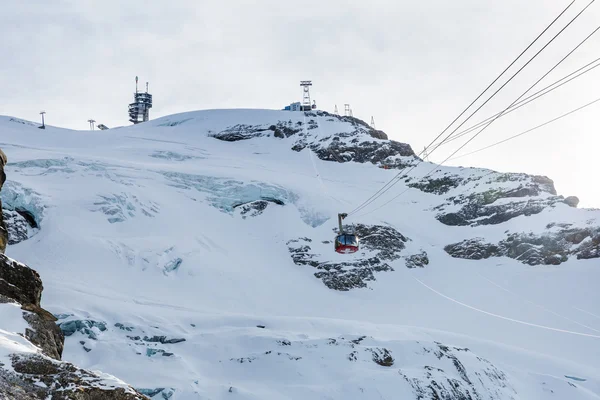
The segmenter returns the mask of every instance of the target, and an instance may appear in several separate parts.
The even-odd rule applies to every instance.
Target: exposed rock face
[[[8,232],[5,225],[2,213],[2,202],[0,198],[0,253],[4,253],[5,250],[8,243]],[[4,171],[4,167],[7,162],[7,158],[4,152],[0,148],[0,191],[6,180],[6,176]]]
[[[29,323],[31,328],[26,330],[25,337],[32,343],[41,348],[44,354],[55,359],[60,360],[63,351],[64,337],[60,329],[54,322],[56,318],[49,312],[40,307],[40,303],[43,286],[38,273],[26,266],[0,254],[0,295],[4,296],[5,302],[10,301],[16,302],[22,305],[24,319]]]
[[[38,273],[24,265],[9,258],[4,255],[0,255],[0,293],[12,299],[21,304],[26,305],[30,304],[36,307],[40,307],[40,303],[43,287],[42,282]]]
[[[600,228],[572,228],[563,226],[559,231],[546,233],[542,235],[519,233],[510,234],[503,240],[496,244],[487,243],[481,238],[475,238],[446,246],[445,251],[453,257],[475,260],[503,256],[509,257],[530,265],[557,265],[568,260],[569,256],[574,256],[578,259],[600,258]],[[549,229],[555,227],[550,224]]]
[[[295,138],[291,148],[296,151],[301,151],[307,147],[316,153],[319,158],[323,160],[343,163],[352,161],[362,163],[370,163],[388,168],[401,168],[409,166],[416,160],[415,154],[410,145],[390,140],[383,131],[375,130],[362,120],[352,117],[334,115],[323,111],[305,112],[306,124],[301,121],[294,123],[290,121],[281,121],[273,125],[253,125],[237,124],[211,136],[222,141],[235,141],[246,140],[259,137]],[[332,121],[336,119],[351,125],[353,132],[342,132],[316,140],[313,134],[319,127],[316,117],[326,117]]]
[[[40,353],[15,353],[10,356],[13,372],[3,369],[3,365],[0,361],[0,398],[15,400],[29,399],[100,400],[123,400],[146,399],[145,397],[123,383],[110,376],[106,376],[80,369],[69,363],[60,361],[64,344],[64,335],[56,323],[57,318],[39,306],[43,287],[38,273],[26,266],[0,254],[0,303],[15,302],[21,304],[24,320],[28,322],[29,326],[22,335],[40,349]]]
[[[283,201],[277,199],[271,198],[267,198],[255,201],[247,203],[233,206],[234,209],[239,209],[242,217],[244,220],[248,217],[255,217],[261,215],[268,207],[269,203],[280,205],[284,205]]]
[[[30,236],[30,230],[37,228],[37,223],[28,211],[20,210],[9,210],[6,209],[2,210],[4,220],[8,235],[8,244],[13,245],[28,239]]]
[[[469,349],[464,348],[450,347],[436,342],[437,347],[423,347],[423,355],[432,355],[439,360],[436,364],[443,364],[444,368],[434,367],[426,365],[420,370],[398,370],[399,374],[412,388],[417,399],[428,400],[463,400],[488,399],[493,400],[516,399],[517,394],[505,373],[486,360],[471,353]],[[475,371],[465,365],[466,360],[475,366]]]
[[[458,226],[472,226],[500,224],[518,216],[528,216],[540,213],[545,209],[564,202],[564,198],[556,195],[556,191],[551,180],[545,177],[531,176],[524,174],[496,174],[484,183],[496,185],[499,189],[492,189],[481,192],[462,193],[458,195],[447,198],[445,203],[434,208],[439,212],[435,217],[445,225]],[[465,179],[452,175],[448,175],[441,178],[425,180],[408,185],[428,193],[443,194],[450,190],[466,183]],[[521,183],[517,188],[509,189],[502,189],[501,184],[508,181]],[[445,212],[447,208],[455,208],[460,205],[459,211]],[[524,200],[511,200],[520,198]]]
[[[56,361],[44,356],[35,354],[16,354],[11,357],[14,372],[9,372],[0,368],[0,394],[4,400],[42,400],[46,399],[61,400],[142,400],[148,398],[113,378],[108,377],[80,369],[69,363]]]
[[[323,281],[325,285],[334,290],[347,291],[351,289],[367,287],[367,282],[375,280],[375,273],[394,270],[390,263],[401,258],[400,254],[406,247],[405,243],[410,240],[399,232],[388,226],[356,224],[353,228],[354,233],[361,237],[360,244],[359,257],[352,256],[348,261],[339,261],[339,258],[331,259],[331,255],[336,255],[332,241],[324,241],[320,243],[313,243],[313,239],[301,238],[288,241],[287,245],[294,263],[298,265],[307,265],[319,270],[313,275]],[[428,263],[427,254],[423,252],[417,256],[407,256],[406,266],[410,268],[417,266],[422,267]]]

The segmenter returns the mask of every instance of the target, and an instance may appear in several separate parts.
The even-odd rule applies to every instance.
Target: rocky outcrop
[[[0,399],[31,399],[39,400],[48,398],[70,400],[134,400],[146,398],[115,378],[77,368],[71,364],[60,361],[64,344],[64,335],[56,323],[57,318],[41,307],[40,303],[43,287],[39,274],[30,268],[9,258],[0,254],[0,303],[19,303],[23,311],[22,316],[29,326],[20,334],[40,350],[35,353],[14,353],[9,356],[12,371],[1,368],[5,365],[0,359]]]
[[[62,400],[140,400],[149,399],[115,378],[80,369],[69,363],[56,361],[39,354],[12,354],[11,362],[14,373],[0,368],[0,394],[4,400],[41,400],[45,399]]]
[[[8,245],[14,245],[26,240],[31,236],[33,231],[38,227],[34,217],[27,210],[12,210],[4,209],[2,212],[8,236]]]
[[[482,238],[475,238],[452,244],[445,247],[445,251],[453,257],[476,260],[504,256],[512,258],[529,265],[557,265],[566,261],[573,256],[580,259],[600,258],[600,228],[575,228],[563,225],[560,230],[539,235],[528,233],[511,233],[503,240],[496,244],[488,243]],[[556,227],[551,224],[548,229]]]
[[[552,181],[545,177],[522,174],[505,174],[493,173],[493,176],[483,183],[495,188],[483,191],[471,190],[469,194],[463,193],[454,196],[448,197],[444,203],[434,208],[438,213],[435,218],[445,225],[456,226],[468,226],[491,225],[499,224],[520,216],[528,216],[540,213],[545,209],[566,201],[562,196],[557,196]],[[431,178],[408,185],[426,192],[437,194],[444,194],[455,188],[471,183],[475,180],[482,180],[481,176],[471,180],[452,175],[447,175],[436,179]],[[502,186],[506,182],[518,182],[517,187]],[[456,209],[457,205],[460,207],[458,211],[446,212],[447,209]],[[476,182],[475,187],[480,185]]]
[[[506,374],[487,360],[473,354],[469,349],[448,346],[435,342],[436,347],[423,347],[423,356],[428,357],[434,356],[437,362],[426,365],[420,369],[401,369],[397,372],[412,388],[416,399],[429,400],[465,400],[486,399],[495,400],[514,399],[518,398],[516,390],[512,386]],[[467,366],[466,361],[470,362],[471,366]]]
[[[267,208],[270,203],[280,205],[284,205],[283,201],[273,198],[265,198],[263,199],[233,206],[234,209],[238,209],[243,219],[245,219],[248,217],[255,217],[261,215]]]
[[[383,131],[375,130],[362,120],[353,117],[333,115],[323,111],[305,112],[306,122],[279,121],[275,124],[267,125],[255,125],[237,124],[210,136],[225,141],[235,141],[246,140],[261,137],[272,137],[281,139],[294,138],[291,147],[293,151],[301,151],[308,147],[322,160],[342,163],[352,161],[362,163],[370,163],[387,168],[402,168],[412,165],[416,160],[416,156],[410,145],[391,140]],[[319,126],[317,118],[325,118],[329,121],[338,120],[346,125],[350,125],[351,131],[339,132],[327,137],[315,137],[312,132],[319,132]]]
[[[325,285],[331,289],[345,291],[357,288],[367,287],[367,282],[375,280],[375,274],[387,271],[394,271],[391,263],[401,258],[401,253],[406,247],[405,243],[411,240],[389,226],[355,224],[351,230],[361,238],[360,243],[359,257],[353,256],[346,261],[340,261],[339,257],[331,258],[331,255],[335,255],[333,241],[328,240],[316,242],[309,238],[301,238],[288,241],[287,246],[295,265],[310,266],[318,270],[313,274],[316,278],[321,279]],[[406,264],[407,268],[422,267],[428,263],[427,255],[424,251],[417,255],[411,255],[406,257]]]
[[[4,253],[8,242],[8,232],[3,218],[2,211],[2,202],[0,198],[0,253]],[[6,175],[4,171],[4,167],[7,162],[7,158],[4,152],[0,148],[0,192],[6,180]]]

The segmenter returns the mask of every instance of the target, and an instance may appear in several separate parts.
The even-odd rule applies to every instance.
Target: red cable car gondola
[[[359,249],[359,244],[358,237],[354,234],[350,234],[344,233],[342,224],[342,220],[348,215],[343,213],[338,215],[339,229],[339,233],[335,239],[335,251],[341,254],[348,254],[357,252]]]

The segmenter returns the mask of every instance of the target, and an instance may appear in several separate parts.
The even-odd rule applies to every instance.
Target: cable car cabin
[[[335,242],[335,251],[341,254],[348,254],[357,252],[359,249],[359,245],[358,236],[351,234],[341,234],[336,237]]]

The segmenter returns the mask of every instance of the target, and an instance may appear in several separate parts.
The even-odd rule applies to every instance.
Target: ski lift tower
[[[316,102],[311,103],[309,88],[311,85],[312,87],[312,81],[301,81],[299,86],[303,87],[303,97],[300,111],[311,111],[312,109],[316,109]]]
[[[148,93],[148,82],[146,82],[146,92],[144,93],[138,91],[138,78],[136,75],[136,91],[134,95],[134,102],[129,105],[128,109],[129,113],[129,121],[133,123],[133,124],[137,124],[141,122],[145,122],[149,120],[149,109],[152,108],[152,95]]]

